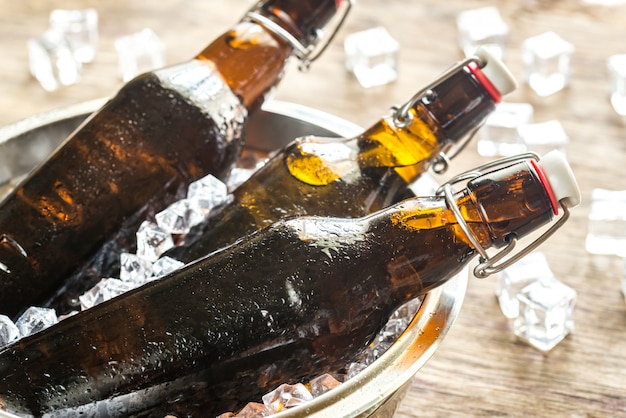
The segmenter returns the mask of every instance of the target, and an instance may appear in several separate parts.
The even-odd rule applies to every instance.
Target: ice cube
[[[509,28],[499,11],[496,7],[482,7],[461,12],[457,18],[457,27],[459,35],[459,45],[467,56],[473,55],[479,47],[487,48],[494,56],[501,59],[504,55],[505,46],[509,32]]]
[[[113,278],[106,278],[101,280],[93,287],[78,298],[81,304],[81,309],[85,310],[111,299],[133,289],[135,287],[132,283]]]
[[[522,43],[523,59],[525,70],[525,78],[529,86],[540,96],[547,96],[555,93],[563,89],[569,84],[571,71],[570,66],[571,55],[574,51],[573,45],[566,41],[554,32],[547,32],[527,39]]]
[[[521,290],[534,281],[554,277],[543,252],[533,252],[507,268],[498,274],[497,288],[496,292],[501,310],[506,317],[512,319],[516,318],[519,313],[519,302],[517,297]]]
[[[158,278],[162,277],[172,272],[181,268],[185,264],[168,256],[159,258],[153,265],[152,268],[153,277]]]
[[[225,202],[228,196],[228,190],[226,184],[212,175],[208,175],[190,184],[188,188],[187,198],[195,204],[205,215],[211,211],[215,207]]]
[[[204,220],[204,215],[201,208],[196,205],[191,199],[182,199],[174,203],[164,210],[155,215],[156,222],[160,228],[171,234],[187,234],[191,229],[191,228]]]
[[[317,377],[313,379],[309,382],[310,390],[313,397],[319,396],[335,388],[341,384],[341,382],[333,377],[333,376],[327,373]]]
[[[344,44],[346,68],[353,73],[356,78],[361,85],[366,88],[387,84],[396,80],[398,75],[397,64],[397,56],[399,49],[399,44],[388,32],[384,27],[376,27],[347,35],[345,39]]]
[[[152,270],[153,266],[152,263],[145,259],[134,254],[126,253],[121,253],[120,258],[121,265],[120,272],[120,279],[125,282],[132,283],[135,287],[144,284],[152,275]]]
[[[367,366],[367,365],[360,362],[351,362],[347,367],[347,378],[350,379],[352,378],[364,370]]]
[[[13,342],[18,340],[20,337],[20,332],[18,328],[15,324],[10,318],[5,315],[0,315],[0,348],[1,348]]]
[[[136,255],[151,262],[155,262],[161,255],[174,246],[174,242],[171,235],[156,224],[145,220],[140,226],[136,234],[137,244],[137,250]]]
[[[519,305],[519,315],[514,322],[514,331],[517,336],[532,346],[542,351],[549,351],[565,338],[574,328],[573,314],[576,298],[575,290],[554,278],[536,281],[525,287],[518,295]]]
[[[98,14],[96,9],[89,8],[87,9],[56,9],[51,12],[49,18],[50,27],[54,30],[61,33],[68,42],[75,57],[79,61],[83,63],[88,63],[93,61],[96,53],[98,40]]]
[[[39,36],[29,39],[27,45],[28,49],[30,72],[39,82],[46,91],[53,91],[62,86],[66,86],[78,83],[81,77],[82,65],[80,61],[76,59],[68,42],[62,34],[53,30],[49,30]]]
[[[119,71],[122,78],[125,83],[138,75],[145,72],[160,68],[164,66],[164,45],[158,36],[153,30],[146,28],[139,32],[120,37],[115,40],[115,48],[117,52],[119,60]]]
[[[313,399],[313,397],[307,388],[301,383],[297,383],[293,385],[283,384],[274,390],[263,396],[262,399],[266,409],[274,413],[277,413],[285,409],[294,407]]]
[[[30,307],[17,319],[15,324],[19,330],[22,337],[28,336],[45,329],[57,323],[58,319],[54,309],[38,307]]]

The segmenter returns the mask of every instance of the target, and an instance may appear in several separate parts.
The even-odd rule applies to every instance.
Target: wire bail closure
[[[300,71],[307,71],[310,67],[311,63],[317,59],[326,49],[333,39],[344,22],[353,5],[354,0],[345,0],[341,2],[347,5],[343,7],[343,11],[338,19],[337,23],[329,35],[325,37],[323,30],[317,29],[314,34],[314,39],[310,45],[306,47],[288,31],[278,24],[264,15],[255,10],[248,11],[242,21],[248,21],[259,24],[291,45],[297,58],[300,60],[299,67]],[[325,38],[324,42],[321,41]]]
[[[482,59],[476,56],[471,56],[449,68],[441,76],[419,91],[407,102],[402,107],[392,107],[393,116],[392,121],[397,128],[403,129],[409,126],[412,122],[414,117],[410,110],[420,101],[429,102],[435,100],[435,95],[432,89],[437,85],[451,77],[454,73],[472,63],[474,63],[483,69],[486,64]],[[437,174],[442,174],[446,172],[449,166],[450,161],[460,153],[472,139],[479,129],[480,125],[467,135],[467,136],[454,150],[451,144],[440,152],[438,157],[436,157],[432,164],[433,171]]]
[[[470,171],[458,175],[442,185],[436,191],[437,195],[444,195],[448,208],[453,212],[459,226],[479,255],[479,264],[475,267],[473,272],[476,277],[483,278],[503,270],[516,262],[534,250],[545,241],[569,219],[569,210],[563,203],[559,202],[564,214],[548,229],[540,236],[516,253],[506,258],[514,249],[518,240],[516,236],[511,233],[505,237],[506,246],[494,255],[490,256],[471,230],[462,215],[455,201],[451,185],[464,181],[469,181],[483,174],[487,169],[531,158],[538,162],[539,158],[537,154],[530,152],[497,160],[478,167]]]
[[[0,246],[6,246],[14,250],[19,253],[22,257],[27,258],[28,254],[22,246],[10,236],[6,234],[0,234]],[[10,268],[0,260],[0,271],[4,271],[5,273],[10,274],[11,272]]]

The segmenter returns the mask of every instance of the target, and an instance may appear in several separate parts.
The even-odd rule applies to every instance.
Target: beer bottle
[[[132,402],[126,402],[123,414],[172,414],[178,416],[215,416],[226,410],[235,410],[250,399],[257,399],[281,383],[303,381],[327,371],[338,371],[372,340],[391,313],[403,303],[444,283],[477,256],[481,256],[475,274],[482,277],[498,271],[536,247],[567,219],[568,209],[579,203],[580,193],[570,167],[556,150],[538,161],[532,158],[510,158],[458,177],[468,184],[455,193],[456,179],[443,186],[439,195],[407,199],[388,208],[360,218],[296,217],[282,220],[186,266],[170,275],[68,318],[51,327],[0,350],[0,404],[9,411],[34,414],[97,405],[97,401],[132,393]],[[542,227],[550,229],[514,256],[509,252],[517,240]],[[490,257],[485,251],[491,247],[503,249]]]
[[[453,145],[458,150],[494,109],[501,97],[516,88],[515,81],[506,66],[483,50],[473,57],[454,66],[441,77],[419,92],[404,105],[353,138],[330,138],[308,137],[299,138],[284,148],[246,182],[234,190],[232,202],[188,233],[183,244],[165,254],[186,263],[203,256],[277,220],[289,216],[313,215],[345,217],[358,217],[381,209],[412,195],[409,185],[431,166],[439,172],[444,171],[447,161],[442,159]]]
[[[0,204],[0,313],[16,316],[29,305],[41,305],[60,284],[106,242],[114,238],[123,247],[132,240],[140,222],[149,213],[163,209],[176,198],[189,183],[209,173],[224,179],[239,156],[243,145],[243,133],[249,113],[259,107],[266,96],[280,80],[291,57],[297,55],[305,66],[326,46],[320,40],[321,28],[349,7],[350,0],[265,0],[259,2],[246,16],[191,60],[141,75],[128,83],[107,103],[92,115],[41,165]]]

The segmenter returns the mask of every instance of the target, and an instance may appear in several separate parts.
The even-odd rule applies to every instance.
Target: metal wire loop
[[[486,64],[478,57],[472,56],[454,65],[446,71],[439,77],[424,88],[417,92],[412,98],[399,108],[397,107],[392,108],[393,115],[392,120],[395,126],[400,129],[405,129],[412,123],[414,116],[411,110],[420,100],[426,102],[435,100],[436,98],[433,88],[450,77],[460,69],[472,63],[477,64],[481,69]],[[433,170],[438,174],[442,174],[448,169],[450,160],[456,156],[467,145],[477,132],[479,127],[477,126],[462,144],[454,150],[451,148],[442,152],[433,165]],[[451,149],[453,151],[448,154]]]
[[[436,194],[439,195],[443,194],[444,188],[447,184],[453,185],[462,182],[467,182],[483,174],[492,168],[501,167],[528,159],[533,159],[538,161],[540,157],[535,152],[527,152],[524,153],[498,159],[482,165],[465,172],[463,172],[451,178],[437,189]]]
[[[272,20],[257,11],[250,11],[245,15],[243,20],[253,22],[263,26],[268,30],[284,40],[293,47],[295,56],[300,60],[299,70],[304,71],[309,69],[312,62],[316,60],[326,49],[333,39],[344,22],[353,5],[354,0],[344,0],[346,6],[338,19],[337,23],[328,36],[324,36],[324,32],[318,28],[314,34],[314,40],[310,46],[306,47],[288,31]],[[319,42],[325,38],[325,42]]]
[[[474,275],[479,278],[484,278],[501,271],[513,264],[534,250],[545,241],[558,229],[564,224],[569,217],[569,211],[566,205],[559,202],[563,213],[558,220],[554,222],[550,228],[526,246],[507,258],[515,248],[518,240],[516,236],[512,233],[505,237],[506,246],[496,253],[490,256],[469,227],[456,203],[452,189],[452,185],[462,181],[468,181],[481,175],[488,169],[520,160],[531,158],[538,159],[537,153],[526,153],[520,155],[504,158],[488,163],[468,172],[462,173],[440,186],[436,192],[437,196],[443,194],[447,205],[455,217],[460,228],[470,243],[479,254],[479,263],[474,270]]]
[[[445,152],[440,152],[433,162],[432,167],[433,172],[437,174],[442,174],[446,172],[449,167],[450,163],[451,163],[450,158]]]
[[[407,102],[402,106],[397,109],[393,119],[402,121],[406,120],[407,116],[410,112],[410,109],[414,107],[419,101],[434,94],[432,89],[439,84],[449,78],[460,69],[463,68],[471,63],[475,63],[482,68],[486,64],[478,57],[472,56],[452,66],[440,76],[428,85],[419,91]]]

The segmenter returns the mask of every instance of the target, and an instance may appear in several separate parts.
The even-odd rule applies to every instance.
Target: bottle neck
[[[484,122],[487,117],[495,108],[497,96],[492,87],[486,88],[484,83],[490,83],[477,68],[471,70],[467,67],[463,67],[432,88],[426,95],[409,108],[408,123],[398,122],[394,116],[383,118],[365,131],[357,138],[359,145],[359,157],[361,166],[380,166],[393,167],[400,176],[408,183],[413,182],[441,152],[464,139]],[[478,73],[483,77],[475,77]]]
[[[294,46],[286,39],[278,35],[275,31],[258,22],[254,22],[244,19],[214,41],[195,57],[202,62],[210,62],[235,94],[240,97],[245,106],[250,110],[259,107],[267,93],[281,80],[286,66],[293,53]],[[285,0],[265,0],[251,10],[278,25],[306,47],[317,41],[317,32],[329,22],[337,11],[338,3],[334,0],[315,1],[311,0],[295,1]]]
[[[368,221],[372,223],[389,223],[396,232],[402,231],[415,239],[416,234],[424,234],[428,231],[444,235],[451,234],[457,237],[453,241],[467,243],[467,251],[472,251],[472,246],[465,232],[458,225],[462,223],[467,225],[471,233],[484,248],[505,246],[510,235],[520,238],[528,235],[553,220],[555,215],[548,185],[543,181],[533,165],[527,160],[479,176],[469,181],[466,187],[453,195],[453,200],[462,219],[459,223],[457,215],[443,196],[422,197],[410,198],[379,213],[370,215]]]
[[[466,66],[454,73],[432,89],[430,94],[417,103],[416,107],[423,107],[440,129],[440,137],[444,142],[442,146],[457,143],[481,125],[489,114],[493,112],[499,97],[490,82],[477,67],[470,68]]]
[[[364,218],[369,232],[383,245],[391,245],[395,250],[392,257],[385,261],[392,287],[398,300],[403,301],[428,291],[444,282],[458,272],[479,253],[462,226],[466,225],[472,237],[485,249],[492,247],[500,248],[507,245],[507,237],[513,235],[517,238],[525,236],[551,221],[554,215],[552,205],[544,184],[528,162],[524,162],[485,174],[469,182],[468,186],[452,196],[452,201],[458,209],[459,215],[454,211],[446,198],[442,196],[421,197],[411,198]]]
[[[305,47],[309,47],[318,41],[318,31],[324,27],[335,15],[340,5],[342,0],[302,0],[298,1],[288,0],[266,0],[258,4],[255,10],[274,22],[289,33]]]
[[[457,204],[464,218],[484,248],[493,247],[499,248],[505,246],[510,235],[520,238],[528,235],[534,231],[550,222],[554,217],[554,208],[549,187],[544,181],[529,160],[520,162],[480,176],[468,182],[466,189],[457,195]]]

